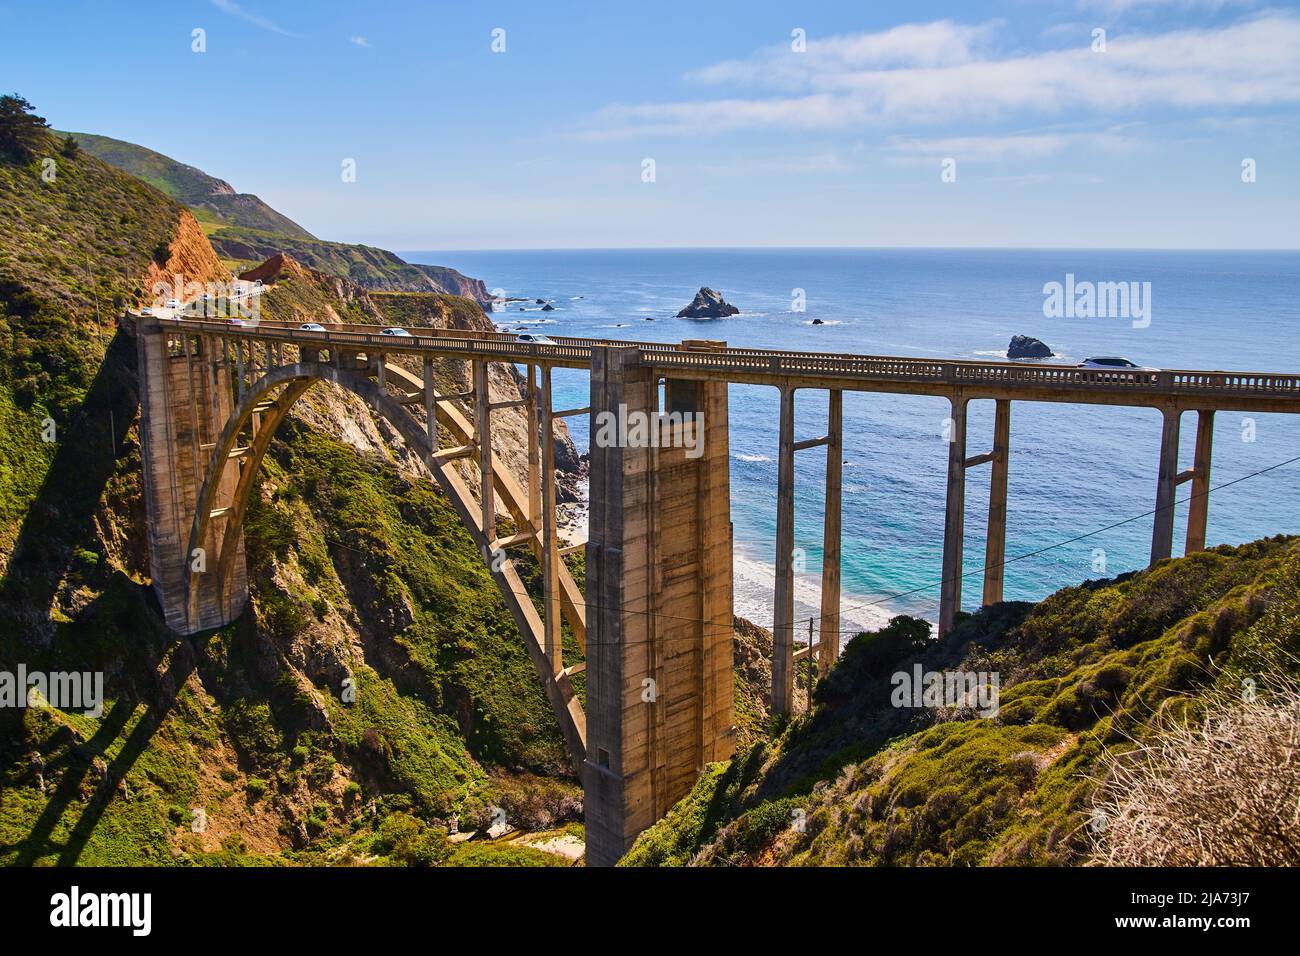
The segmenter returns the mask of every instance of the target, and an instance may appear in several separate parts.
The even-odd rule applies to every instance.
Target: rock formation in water
[[[719,318],[739,314],[740,310],[724,300],[721,294],[707,287],[702,287],[697,293],[691,304],[677,313],[678,318]]]
[[[1053,357],[1055,353],[1042,341],[1034,337],[1022,335],[1014,335],[1010,341],[1007,351],[1008,359],[1041,358]]]

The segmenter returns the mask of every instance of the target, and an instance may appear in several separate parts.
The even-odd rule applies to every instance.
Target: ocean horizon
[[[493,314],[501,329],[650,342],[712,337],[732,346],[959,359],[1002,359],[1012,334],[1038,337],[1057,353],[1045,363],[1073,365],[1092,355],[1118,355],[1151,367],[1299,372],[1300,251],[766,247],[758,248],[424,251],[402,253],[409,261],[451,266],[508,296],[527,298]],[[1037,600],[1062,587],[1140,569],[1148,563],[1161,421],[1156,410],[1017,402],[1012,412],[1005,594],[1008,600]],[[943,399],[848,392],[844,394],[843,601],[848,627],[876,627],[897,613],[937,618],[947,454]],[[1300,424],[1284,415],[1216,415],[1213,487],[1207,545],[1236,544],[1267,535],[1300,531],[1295,465],[1277,466],[1300,453]],[[735,531],[737,613],[770,627],[774,548],[777,392],[767,387],[730,386],[732,514]],[[825,455],[810,453],[796,459],[796,543],[805,563],[796,583],[796,619],[817,614]],[[1146,316],[1052,318],[1044,312],[1045,285],[1120,281],[1148,293]],[[988,470],[968,473],[963,608],[977,608],[981,594]],[[741,314],[707,321],[674,318],[702,285],[717,289]],[[827,415],[824,391],[796,395],[796,440],[823,434]],[[992,402],[970,404],[967,454],[978,455],[992,444]],[[586,405],[586,375],[558,369],[556,403]],[[1179,468],[1190,467],[1196,426],[1192,414],[1183,419]],[[1189,486],[1182,486],[1176,516],[1175,554],[1181,553]],[[589,445],[585,427],[572,433],[580,451]]]

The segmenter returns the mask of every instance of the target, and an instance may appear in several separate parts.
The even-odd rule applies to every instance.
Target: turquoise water
[[[410,260],[452,266],[508,294],[530,297],[493,316],[500,322],[555,334],[665,341],[712,337],[739,346],[958,358],[999,358],[1013,333],[1041,337],[1070,365],[1090,355],[1113,354],[1158,367],[1300,372],[1300,253],[1017,250],[618,250],[610,251],[408,252]],[[942,429],[948,403],[941,399],[845,392],[844,589],[847,618],[866,625],[903,610],[933,619],[937,615],[947,451]],[[1160,416],[1153,410],[1023,403],[1013,405],[1008,514],[1007,558],[1039,550],[1153,509]],[[737,611],[769,625],[775,517],[776,391],[767,387],[731,387],[732,508],[737,552]],[[1103,551],[1106,577],[1146,565],[1153,519],[1147,517],[1007,565],[1006,597],[1031,600],[1099,574],[1093,567]],[[1300,462],[1212,492],[1207,543],[1238,543],[1271,534],[1300,532]],[[1239,414],[1220,413],[1215,421],[1213,485],[1219,485],[1300,455],[1300,416],[1256,415],[1252,426]],[[1043,284],[1064,281],[1068,272],[1079,280],[1151,282],[1151,322],[1144,329],[1123,318],[1045,318]],[[824,454],[809,450],[797,456],[796,545],[806,551],[807,571],[797,589],[802,617],[813,611],[820,560]],[[965,608],[979,605],[988,468],[968,473]],[[672,318],[703,284],[720,290],[743,314],[725,320],[697,321]],[[825,394],[800,392],[796,404],[796,439],[824,433]],[[967,454],[980,454],[992,443],[992,403],[971,404]],[[569,407],[587,404],[586,375],[559,372],[557,403]],[[1196,416],[1183,416],[1181,468],[1190,468]],[[1177,509],[1175,554],[1181,551],[1187,507]],[[794,310],[795,289],[805,290],[806,312]],[[557,311],[542,313],[533,298],[551,300]]]

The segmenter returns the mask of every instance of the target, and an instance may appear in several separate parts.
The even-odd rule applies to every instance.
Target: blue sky
[[[253,192],[321,237],[408,249],[657,246],[1030,246],[1300,248],[1300,8],[1227,0],[1025,0],[1003,3],[848,2],[458,3],[355,3],[198,0],[188,3],[0,2],[0,88],[21,92],[58,128],[96,132],[147,145]],[[194,29],[206,30],[206,53],[191,52]],[[1242,161],[1255,159],[1257,181],[1242,183]],[[342,182],[343,160],[356,160],[356,182]],[[956,182],[941,181],[946,159],[955,160]],[[504,30],[505,52],[492,52],[495,29]],[[1106,51],[1093,50],[1096,29],[1106,30]],[[806,33],[806,50],[792,50],[795,29]],[[642,181],[646,159],[654,160],[654,182]]]

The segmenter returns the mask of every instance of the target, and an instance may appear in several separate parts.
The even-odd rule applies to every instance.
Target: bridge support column
[[[1150,560],[1151,565],[1171,556],[1174,526],[1176,488],[1178,481],[1178,454],[1181,411],[1175,408],[1164,408],[1153,532]]]
[[[951,399],[951,411],[948,423],[949,451],[942,567],[942,576],[938,630],[939,637],[945,635],[953,626],[956,614],[960,610],[962,591],[962,568],[964,537],[964,503],[966,456],[966,421],[968,400],[959,392]]]
[[[666,391],[669,410],[704,416],[676,425],[658,418],[658,375],[640,363],[639,349],[602,345],[592,349],[591,410],[590,532],[587,548],[587,754],[584,773],[588,865],[611,865],[625,853],[639,832],[657,820],[692,787],[704,764],[729,757],[734,745],[732,654],[733,629],[726,382],[669,380]],[[651,440],[642,439],[636,421],[649,421]]]
[[[237,383],[236,386],[236,399],[242,401],[246,390],[245,375],[244,348],[241,341],[237,340],[232,343],[235,351]]]
[[[1003,598],[1009,453],[1010,415],[1010,400],[998,399],[996,403],[994,435],[985,557],[983,605],[987,606],[1001,602]]]
[[[825,497],[818,661],[819,673],[824,676],[838,659],[840,646],[841,554],[841,508],[843,451],[842,428],[842,390],[834,389],[829,392]]]
[[[1185,549],[1186,555],[1205,550],[1208,510],[1208,497],[1210,485],[1212,448],[1214,420],[1214,410],[1198,410],[1195,454]]]
[[[423,405],[426,417],[426,433],[429,440],[430,456],[426,464],[432,467],[432,455],[439,449],[439,436],[434,368],[433,358],[427,355],[423,357],[422,370],[423,394]]]
[[[550,366],[541,366],[541,387],[539,396],[541,453],[541,499],[542,563],[544,602],[543,613],[546,655],[550,661],[553,672],[558,674],[563,668],[562,634],[560,616],[559,562],[556,517],[555,442],[552,397],[552,372]]]
[[[778,469],[776,534],[772,677],[772,710],[779,714],[790,714],[793,708],[794,672],[794,437],[794,388],[783,386],[780,393]]]
[[[191,634],[229,623],[242,611],[248,592],[241,536],[227,592],[222,592],[217,571],[219,545],[228,517],[213,518],[200,554],[186,554],[196,503],[216,440],[233,407],[231,369],[225,357],[225,340],[201,336],[195,349],[194,337],[172,329],[164,330],[155,322],[140,320],[136,334],[141,402],[141,449],[146,505],[151,582],[169,628],[181,634]],[[232,469],[217,490],[215,506],[219,513],[233,504],[237,477]],[[199,587],[196,617],[190,619],[184,573],[192,565],[198,573]]]
[[[527,365],[528,381],[527,393],[528,403],[528,423],[527,442],[528,452],[527,499],[529,520],[535,533],[540,530],[541,494],[539,463],[540,448],[539,421],[540,412],[538,398],[537,365]]]
[[[493,479],[491,436],[491,406],[488,382],[488,366],[484,360],[473,361],[473,386],[475,394],[475,425],[480,484],[480,518],[484,539],[489,545],[496,540],[496,515]],[[494,556],[487,554],[484,558],[491,563]]]

